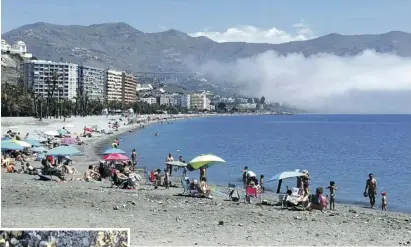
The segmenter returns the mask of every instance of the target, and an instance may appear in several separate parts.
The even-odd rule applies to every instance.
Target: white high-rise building
[[[83,92],[86,93],[90,100],[104,101],[106,94],[106,73],[104,69],[96,68],[84,65],[79,66],[78,74],[78,78],[79,88],[82,88]]]
[[[208,111],[209,107],[209,101],[207,101],[207,98],[205,93],[201,93],[199,94],[191,94],[190,99],[190,108],[193,109],[203,110],[207,109]]]
[[[122,71],[110,70],[108,70],[107,73],[106,77],[107,83],[107,101],[115,101],[122,102]]]
[[[21,64],[21,78],[26,86],[33,89],[35,94],[40,94],[44,97],[47,97],[50,92],[51,94],[54,86],[53,97],[63,99],[73,100],[77,95],[78,71],[78,66],[77,64],[61,62],[56,62],[40,60],[32,60]],[[55,86],[53,84],[53,76],[54,74],[58,75]]]

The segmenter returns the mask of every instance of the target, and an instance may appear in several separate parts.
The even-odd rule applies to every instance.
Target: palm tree
[[[54,95],[55,90],[57,86],[59,77],[63,76],[62,75],[57,73],[58,72],[53,72],[53,74],[51,77],[51,81],[50,78],[48,78],[46,80],[48,85],[47,96],[46,113],[46,117],[49,117],[50,115],[49,111],[50,107],[51,99]],[[50,85],[52,85],[51,91],[50,89]],[[52,105],[55,106],[55,104]]]

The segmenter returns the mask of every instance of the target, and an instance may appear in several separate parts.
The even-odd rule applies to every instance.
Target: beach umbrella
[[[194,170],[199,169],[205,166],[209,167],[212,165],[217,164],[221,164],[226,162],[221,158],[212,154],[204,154],[194,158],[194,159],[190,161],[187,167],[191,170]]]
[[[126,154],[126,152],[120,149],[116,148],[111,148],[106,150],[102,153],[105,154]]]
[[[47,155],[56,156],[64,156],[69,155],[73,156],[74,155],[78,155],[82,153],[77,149],[75,147],[69,146],[60,146],[55,148],[54,148],[47,151]]]
[[[1,150],[23,150],[24,148],[24,147],[14,142],[4,141],[2,141],[1,144]]]
[[[50,136],[59,136],[60,134],[56,131],[51,130],[49,131],[45,131],[44,134]]]
[[[46,151],[46,148],[42,147],[33,147],[31,150],[34,152],[42,153],[42,152]]]
[[[29,138],[27,139],[23,140],[33,146],[37,147],[40,146],[40,142],[38,140]]]
[[[68,133],[68,131],[64,129],[61,129],[57,130],[57,131],[59,135],[64,135]]]
[[[178,167],[187,167],[187,163],[186,163],[179,161],[169,161],[171,162],[167,162],[164,164],[173,166]]]
[[[112,153],[114,154],[108,154],[103,157],[103,159],[107,161],[108,160],[128,160],[130,159],[126,156],[122,154]]]
[[[295,171],[285,171],[271,177],[267,182],[277,181],[277,180],[279,181],[277,189],[277,193],[280,193],[280,190],[282,182],[283,179],[294,178],[300,177],[305,175],[306,174]]]
[[[17,144],[23,147],[24,148],[29,147],[33,146],[32,145],[24,141],[20,141],[15,139],[9,139],[11,140],[6,140],[2,141],[2,145],[4,143],[12,142]]]

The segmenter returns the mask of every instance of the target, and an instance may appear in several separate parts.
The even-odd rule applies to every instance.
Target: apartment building
[[[32,60],[21,64],[21,69],[20,71],[23,82],[26,86],[33,89],[35,94],[39,94],[46,98],[50,91],[50,94],[54,88],[53,97],[63,99],[73,100],[77,95],[78,71],[78,65],[76,64],[61,62],[56,62],[41,60]],[[54,74],[58,75],[55,86],[53,86],[53,76]]]
[[[191,94],[190,97],[190,108],[192,109],[196,109],[200,110],[205,109],[209,110],[210,101],[205,93],[200,93],[198,94]]]
[[[175,105],[179,107],[184,108],[190,109],[191,104],[190,99],[190,95],[180,94],[176,94],[178,95],[174,95],[174,99]]]
[[[152,104],[157,104],[157,98],[153,97],[148,97],[144,98],[140,98],[141,103],[142,102],[145,102],[151,105]]]
[[[123,72],[121,71],[111,70],[107,70],[106,73],[106,89],[107,101],[122,101],[122,78]]]
[[[83,65],[78,67],[78,79],[79,87],[83,89],[83,93],[86,93],[90,100],[104,101],[106,97],[106,72],[104,69],[96,68],[89,66]]]
[[[137,99],[136,94],[137,81],[136,77],[132,75],[125,72],[122,72],[122,103],[125,104],[132,103],[136,102]]]

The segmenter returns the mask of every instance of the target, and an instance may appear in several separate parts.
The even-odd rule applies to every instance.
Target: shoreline
[[[226,201],[227,197],[215,196],[214,200],[176,196],[183,188],[171,188],[167,190],[161,187],[157,190],[141,182],[137,190],[123,190],[110,188],[110,183],[98,182],[71,181],[64,183],[37,180],[37,176],[22,174],[10,174],[2,172],[1,176],[2,194],[1,205],[2,213],[2,227],[53,228],[113,228],[131,228],[131,245],[186,245],[302,245],[410,245],[411,237],[411,215],[399,212],[374,210],[356,205],[337,203],[336,207],[337,211],[313,212],[303,211],[283,210],[276,206],[257,205],[240,202]],[[77,162],[75,166],[82,172],[89,164],[95,165],[101,157],[100,152],[109,140],[125,134],[129,131],[139,131],[139,123],[121,128],[113,134],[83,139],[88,145],[79,146],[85,155],[72,158]],[[278,199],[267,194],[262,197],[275,204]],[[96,118],[88,121],[96,122]],[[155,121],[145,126],[157,123]],[[60,121],[55,126],[61,125]],[[208,117],[201,115],[196,117]]]

